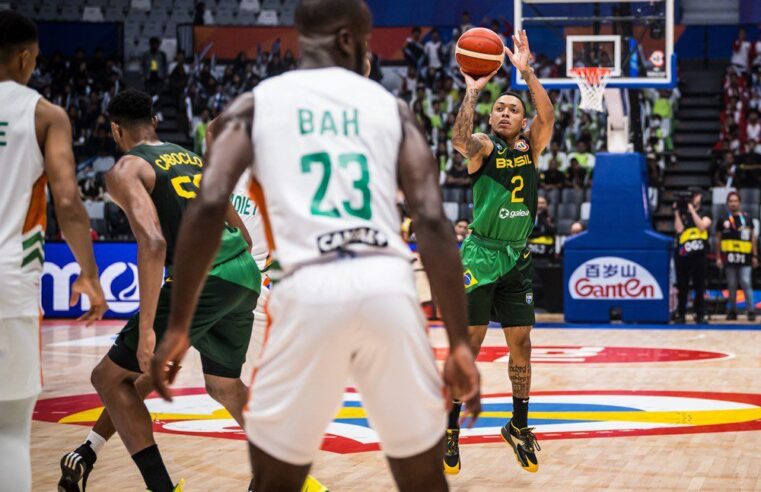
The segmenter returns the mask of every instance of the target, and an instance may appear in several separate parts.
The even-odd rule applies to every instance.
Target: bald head
[[[301,68],[315,68],[333,66],[342,67],[363,75],[365,67],[365,60],[372,21],[370,10],[363,0],[302,0],[295,11],[295,23],[299,36],[299,42],[302,59]]]
[[[295,11],[295,26],[301,35],[319,35],[332,34],[344,27],[354,30],[369,32],[371,24],[371,15],[369,9],[363,0],[302,0]]]

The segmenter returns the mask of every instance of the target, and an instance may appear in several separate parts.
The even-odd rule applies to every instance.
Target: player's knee
[[[99,363],[92,371],[90,377],[90,381],[93,387],[100,393],[101,389],[103,389],[104,376],[104,372],[102,367],[102,363]]]
[[[228,403],[234,400],[236,392],[233,384],[221,384],[215,381],[206,381],[205,388],[208,395],[217,402],[226,407]]]
[[[98,393],[101,394],[109,389],[116,382],[113,376],[104,362],[102,360],[92,371],[90,377],[91,384]]]
[[[532,347],[530,336],[527,332],[526,334],[521,336],[514,340],[514,342],[511,347],[511,352],[510,354],[513,359],[519,359],[524,362],[528,363],[530,359]]]

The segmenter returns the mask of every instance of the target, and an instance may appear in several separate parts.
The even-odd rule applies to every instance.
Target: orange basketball
[[[456,50],[456,60],[464,72],[472,76],[477,77],[489,74],[501,66],[504,60],[504,46],[500,37],[490,29],[482,28],[479,27],[470,29],[461,35],[457,43]]]

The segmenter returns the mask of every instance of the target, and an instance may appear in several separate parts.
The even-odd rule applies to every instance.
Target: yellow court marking
[[[680,411],[665,411],[655,412],[649,411],[595,412],[529,412],[529,417],[535,419],[574,420],[602,421],[637,422],[659,423],[677,425],[701,425],[726,424],[750,421],[761,419],[761,408],[752,408],[748,409],[714,410]],[[480,417],[507,418],[512,416],[512,412],[481,412]]]
[[[529,412],[529,417],[533,419],[567,420],[572,421],[596,421],[639,422],[655,423],[677,425],[702,425],[727,424],[757,420],[761,419],[761,408],[750,408],[748,409],[713,410],[677,411],[657,411],[585,412]],[[220,409],[208,414],[156,413],[151,413],[152,420],[214,420],[233,419],[226,409]],[[103,406],[70,415],[60,419],[59,423],[71,424],[95,422],[103,410]],[[362,419],[367,417],[365,410],[361,407],[344,407],[337,414],[336,419]],[[487,411],[480,414],[481,418],[510,418],[513,413],[506,411]]]
[[[212,412],[211,414],[192,414],[172,413],[152,412],[150,413],[152,420],[217,420],[232,419],[231,414],[224,408]],[[85,423],[96,422],[105,407],[99,407],[79,412],[62,418],[57,422],[66,424],[81,423]]]

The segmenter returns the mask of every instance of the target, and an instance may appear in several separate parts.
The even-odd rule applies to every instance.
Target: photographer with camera
[[[690,279],[695,293],[694,305],[695,311],[695,321],[700,324],[705,323],[704,296],[706,272],[707,271],[706,254],[708,250],[708,232],[712,222],[709,216],[702,213],[702,192],[698,190],[690,190],[689,192],[676,194],[674,205],[674,221],[677,243],[677,251],[675,257],[678,297],[677,323],[685,323],[687,298],[689,293]]]
[[[736,304],[736,296],[739,283],[745,294],[747,317],[748,321],[756,321],[755,309],[751,279],[752,269],[758,267],[758,257],[757,240],[751,217],[740,209],[741,205],[740,195],[732,190],[727,196],[727,207],[728,211],[717,225],[717,241],[720,251],[716,261],[717,267],[724,270],[726,275],[729,293],[729,302],[726,320],[731,321],[737,319]]]

